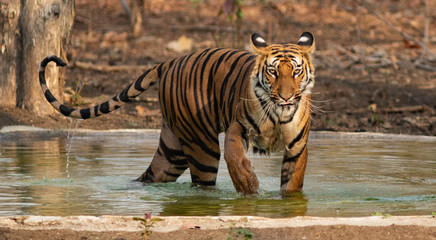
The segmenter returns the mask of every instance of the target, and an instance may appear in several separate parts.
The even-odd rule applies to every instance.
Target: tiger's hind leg
[[[187,158],[190,171],[191,175],[192,184],[205,187],[210,186],[215,186],[219,164],[220,156],[220,150],[219,145],[218,136],[216,136],[216,140],[204,140],[196,139],[191,142],[183,144],[184,140],[181,140],[183,150]]]
[[[150,165],[146,171],[136,180],[143,182],[171,182],[176,181],[179,176],[188,168],[188,162],[178,139],[169,127],[165,119],[163,119],[158,149],[156,151],[152,161]]]

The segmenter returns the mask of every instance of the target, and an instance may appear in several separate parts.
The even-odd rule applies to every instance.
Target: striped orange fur
[[[284,150],[281,177],[281,189],[284,193],[302,190],[307,159],[307,143],[310,125],[311,90],[314,85],[314,68],[311,61],[311,54],[316,46],[312,34],[304,32],[296,44],[276,44],[268,45],[257,33],[250,37],[254,52],[219,48],[207,49],[159,64],[148,70],[117,95],[107,101],[92,108],[74,109],[60,103],[51,93],[46,84],[45,77],[45,68],[49,62],[53,61],[59,66],[65,66],[64,62],[56,56],[49,56],[41,62],[39,73],[41,87],[47,99],[53,107],[66,116],[83,119],[95,117],[108,113],[122,106],[155,84],[159,84],[159,99],[163,117],[159,146],[149,167],[137,180],[144,182],[166,182],[175,181],[189,167],[193,184],[204,186],[215,186],[220,156],[218,133],[225,132],[224,157],[235,188],[241,194],[255,194],[258,190],[259,182],[245,153],[250,149],[256,152],[268,152]]]

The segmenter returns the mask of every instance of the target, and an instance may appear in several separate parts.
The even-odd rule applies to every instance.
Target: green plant
[[[235,38],[236,46],[237,48],[241,48],[242,36],[241,31],[242,25],[242,21],[244,14],[242,10],[242,0],[225,0],[223,4],[219,13],[220,14],[226,14],[228,17],[230,22],[234,22],[236,27],[236,31]],[[236,16],[236,21],[235,19]]]
[[[378,216],[383,218],[384,219],[391,217],[393,216],[390,214],[384,214],[379,212],[375,212],[377,213],[373,214],[373,216]]]
[[[241,237],[245,240],[248,240],[253,238],[254,234],[250,229],[246,228],[239,228],[235,230],[235,224],[231,222],[230,231],[231,236],[229,236],[228,235],[227,240],[238,239]]]
[[[81,93],[81,92],[86,84],[86,82],[78,81],[80,82],[75,82],[75,90],[71,90],[72,93],[71,98],[71,102],[73,106],[78,106],[82,104],[83,104]]]
[[[242,10],[242,0],[226,0],[223,4],[222,9],[222,13],[227,14],[231,23],[234,19],[234,17],[239,20],[243,18],[244,14]]]
[[[144,234],[143,232],[144,238],[146,240],[148,240],[149,235],[151,235],[151,231],[150,229],[154,222],[155,222],[154,219],[151,218],[152,214],[153,213],[149,212],[144,214],[144,218],[138,217],[134,217],[133,219],[141,222],[144,226]]]

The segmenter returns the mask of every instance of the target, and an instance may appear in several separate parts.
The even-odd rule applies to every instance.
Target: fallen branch
[[[394,113],[411,113],[420,112],[433,111],[433,109],[426,105],[416,105],[418,106],[413,106],[397,107],[383,108],[377,109],[377,112],[382,113],[389,113],[387,114]]]
[[[415,67],[420,69],[432,72],[436,72],[436,67],[435,67],[428,65],[420,63],[415,63],[415,65],[414,63]]]
[[[151,65],[98,65],[79,61],[75,61],[74,63],[73,61],[72,67],[75,67],[86,70],[90,70],[102,72],[108,72],[127,71],[144,70],[148,69],[152,67]]]
[[[425,105],[406,106],[402,107],[398,107],[378,108],[375,109],[371,108],[365,108],[351,109],[346,111],[346,113],[351,114],[358,113],[362,113],[369,112],[385,114],[402,113],[406,113],[427,112],[433,112],[434,110],[430,107],[424,104]]]

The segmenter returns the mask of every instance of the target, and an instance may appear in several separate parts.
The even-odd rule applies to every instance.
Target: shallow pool
[[[66,156],[68,143],[66,132],[41,130],[19,131],[4,128],[0,133],[0,215],[142,215],[146,212],[162,216],[183,215],[209,216],[234,215],[254,215],[268,217],[288,217],[300,215],[321,216],[369,216],[376,213],[396,215],[427,215],[436,212],[436,138],[394,135],[318,132],[312,132],[309,142],[309,158],[303,192],[292,196],[282,197],[279,192],[281,153],[268,156],[250,155],[260,183],[260,194],[254,197],[243,197],[235,192],[226,168],[225,161],[221,161],[216,189],[207,190],[191,187],[189,170],[175,183],[143,185],[132,180],[140,176],[150,163],[158,142],[159,131],[108,131],[100,132],[78,131],[73,139],[69,160]]]

